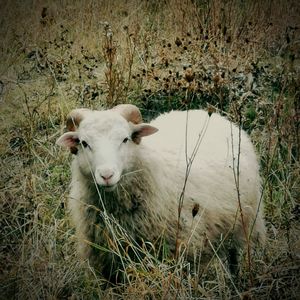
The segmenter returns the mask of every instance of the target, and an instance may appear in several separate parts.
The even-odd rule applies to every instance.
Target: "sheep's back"
[[[255,206],[259,196],[259,188],[260,184],[258,163],[255,151],[250,139],[244,131],[240,131],[238,127],[223,117],[217,114],[212,114],[210,117],[207,112],[200,110],[192,110],[188,112],[173,111],[160,116],[150,124],[160,129],[157,133],[144,139],[143,143],[158,153],[175,168],[176,172],[172,172],[183,179],[184,179],[187,163],[193,158],[192,154],[195,149],[198,140],[201,140],[197,153],[193,161],[187,185],[187,193],[189,193],[194,197],[202,197],[201,201],[207,203],[207,205],[216,206],[216,202],[223,208],[231,208],[233,202],[237,197],[237,183],[239,186],[242,201],[251,207]]]

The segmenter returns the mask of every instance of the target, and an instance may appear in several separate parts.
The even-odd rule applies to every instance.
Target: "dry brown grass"
[[[142,1],[125,1],[60,1],[12,1],[0,3],[0,93],[1,205],[0,297],[4,299],[189,299],[233,299],[298,299],[300,294],[299,193],[299,146],[300,26],[298,18],[300,11],[298,1],[225,1]],[[74,248],[75,238],[65,209],[70,177],[69,166],[70,157],[55,147],[54,142],[63,129],[64,116],[72,107],[109,107],[121,102],[138,103],[146,119],[166,110],[201,107],[219,110],[237,123],[241,119],[244,128],[250,133],[261,157],[265,207],[268,232],[268,240],[265,252],[253,257],[253,270],[248,268],[243,258],[239,278],[231,278],[219,259],[215,258],[200,279],[189,274],[183,264],[177,266],[173,261],[150,259],[151,267],[144,268],[136,262],[129,261],[126,271],[131,281],[123,285],[108,288],[103,278],[93,272],[86,262],[79,262]]]

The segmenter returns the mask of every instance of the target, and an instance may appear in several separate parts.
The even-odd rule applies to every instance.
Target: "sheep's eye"
[[[85,148],[88,146],[87,142],[83,140],[84,141],[81,141],[82,146]]]
[[[123,141],[123,143],[127,143],[129,139],[127,136]]]

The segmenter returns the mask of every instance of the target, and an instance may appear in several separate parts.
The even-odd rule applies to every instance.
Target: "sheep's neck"
[[[118,218],[119,216],[121,217],[125,214],[133,215],[143,206],[144,200],[148,198],[147,195],[151,192],[146,189],[148,180],[145,178],[150,177],[144,172],[139,172],[139,174],[128,175],[118,183],[118,185],[113,191],[107,191],[104,187],[97,186],[93,183],[91,184],[90,189],[92,196],[88,198],[93,199],[98,199],[93,203],[88,203],[95,206],[101,210],[105,210],[109,214],[111,214]]]

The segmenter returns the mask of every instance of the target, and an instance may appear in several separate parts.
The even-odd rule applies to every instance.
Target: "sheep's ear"
[[[139,144],[141,142],[141,138],[147,136],[151,135],[158,131],[158,129],[148,124],[142,123],[143,124],[133,125],[133,130],[131,138],[136,144]]]
[[[138,124],[142,123],[142,116],[137,106],[130,104],[121,104],[116,106],[111,110],[118,112],[122,116],[129,122],[133,123],[134,124]]]
[[[81,108],[79,109],[75,109],[73,110],[68,114],[66,122],[66,126],[69,131],[76,131],[80,123],[84,117],[90,111],[89,109]]]
[[[78,143],[79,141],[78,134],[75,132],[65,132],[56,142],[56,144],[65,148],[71,149],[70,150],[72,154],[77,154],[78,149],[77,148]]]

